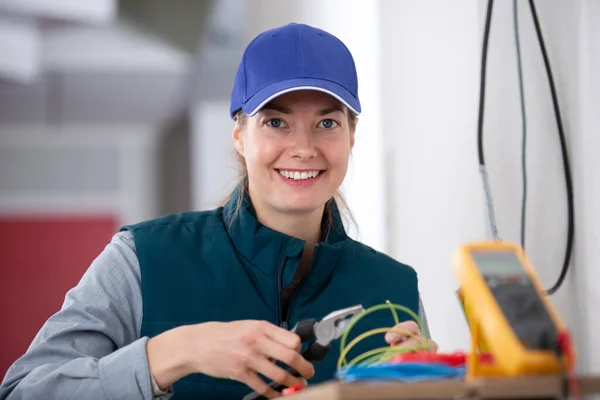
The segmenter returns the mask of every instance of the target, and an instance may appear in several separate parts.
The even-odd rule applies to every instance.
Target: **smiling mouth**
[[[313,179],[320,175],[325,170],[317,170],[295,171],[291,171],[278,169],[277,172],[284,177],[291,180],[306,180]]]

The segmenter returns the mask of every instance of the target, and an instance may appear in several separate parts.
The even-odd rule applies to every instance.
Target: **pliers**
[[[345,331],[347,327],[364,309],[362,305],[354,306],[334,311],[328,314],[319,322],[314,319],[308,319],[300,321],[295,325],[292,331],[300,336],[302,342],[308,341],[314,339],[301,355],[309,362],[318,362],[323,360],[327,354],[331,346],[331,342],[341,337]],[[267,398],[255,392],[252,392],[244,397],[243,400],[263,400]],[[286,387],[278,382],[271,382],[270,387],[279,392],[280,392]],[[290,373],[294,376],[299,377],[299,373],[293,369],[290,369]]]

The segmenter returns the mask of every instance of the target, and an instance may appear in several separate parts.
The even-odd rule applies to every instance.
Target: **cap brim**
[[[286,93],[302,90],[314,90],[326,93],[337,99],[356,115],[360,115],[361,109],[359,100],[346,89],[338,84],[325,80],[310,78],[295,79],[277,82],[267,86],[258,92],[245,103],[242,107],[245,114],[252,116],[258,112],[267,104],[274,99]]]

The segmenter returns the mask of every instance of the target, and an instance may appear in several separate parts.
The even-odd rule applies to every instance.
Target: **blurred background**
[[[443,350],[468,349],[469,332],[455,294],[457,283],[451,268],[453,251],[464,242],[489,238],[486,210],[477,156],[477,124],[482,40],[487,0],[166,0],[1,0],[0,11],[0,377],[25,350],[44,321],[60,308],[66,291],[74,285],[121,225],[169,213],[215,207],[231,186],[235,173],[228,108],[231,85],[244,47],[258,32],[290,22],[305,22],[329,31],[346,43],[356,59],[363,112],[358,126],[357,140],[344,190],[359,229],[350,228],[350,235],[416,269],[431,331]],[[600,267],[600,132],[600,2],[595,0],[544,0],[536,3],[559,100],[574,187],[575,237],[569,272],[562,287],[551,298],[574,333],[579,352],[578,371],[600,373],[600,344],[595,339],[600,323],[594,310],[600,302]],[[567,238],[567,198],[560,143],[549,86],[527,1],[517,0],[527,128],[527,167],[526,250],[546,288],[554,284],[561,270]],[[500,237],[519,243],[523,189],[522,156],[522,123],[512,1],[495,1],[488,52],[484,131],[486,161]]]

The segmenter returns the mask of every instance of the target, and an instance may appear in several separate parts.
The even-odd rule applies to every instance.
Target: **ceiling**
[[[244,7],[244,0],[170,0],[167,8],[163,0],[73,0],[58,2],[50,0],[3,0],[0,6],[0,54],[11,55],[0,59],[0,124],[137,123],[160,124],[192,103],[203,99],[222,98],[227,95],[242,50]]]

